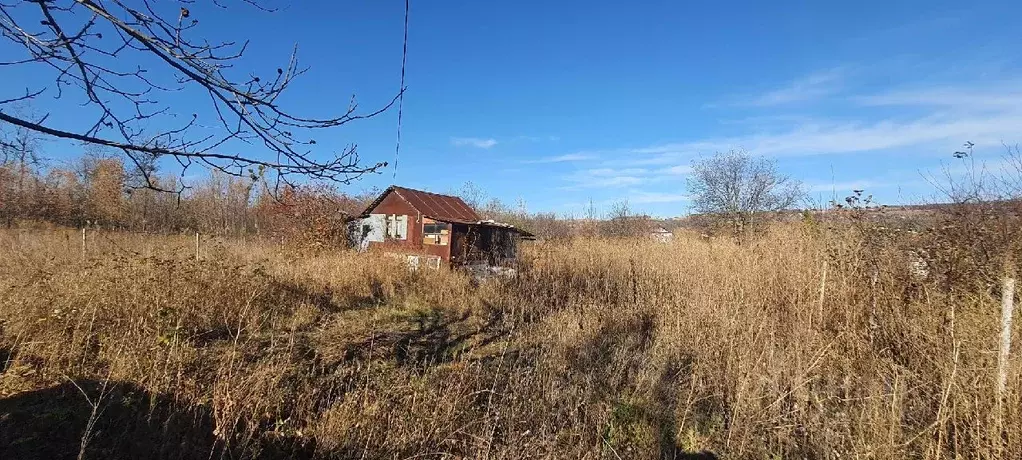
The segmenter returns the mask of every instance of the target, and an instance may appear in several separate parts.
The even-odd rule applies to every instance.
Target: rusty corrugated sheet
[[[409,189],[395,186],[393,190],[424,215],[439,220],[464,223],[477,222],[481,218],[464,201],[456,197]]]
[[[443,221],[457,223],[475,223],[481,220],[474,210],[458,197],[443,195],[396,186],[391,186],[375,201],[369,206],[364,214],[369,214],[390,191],[396,193],[424,216]]]

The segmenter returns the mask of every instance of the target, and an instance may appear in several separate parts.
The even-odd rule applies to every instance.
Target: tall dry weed
[[[845,226],[821,229],[786,224],[742,245],[681,235],[672,245],[632,240],[579,239],[528,246],[517,277],[476,283],[456,271],[408,271],[397,258],[341,251],[297,255],[270,244],[229,240],[208,242],[197,261],[189,237],[146,238],[124,234],[98,235],[84,257],[73,237],[59,232],[5,232],[0,237],[0,345],[2,354],[0,434],[6,443],[0,453],[40,458],[37,433],[72,432],[66,451],[78,453],[87,405],[66,388],[69,381],[93,393],[106,378],[114,385],[85,449],[92,456],[127,457],[143,451],[157,457],[306,458],[402,458],[424,455],[470,458],[675,458],[709,449],[724,458],[1016,458],[1022,456],[1018,358],[1011,358],[1002,428],[994,429],[999,300],[995,285],[951,282],[938,262],[924,276],[913,269],[914,254],[937,247],[922,236]],[[131,438],[111,434],[127,424],[152,428]],[[70,405],[61,412],[40,402],[48,399]],[[48,418],[28,414],[41,409],[59,414]]]

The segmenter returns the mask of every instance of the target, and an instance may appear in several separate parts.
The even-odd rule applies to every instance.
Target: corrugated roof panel
[[[434,219],[459,223],[474,223],[480,220],[479,215],[461,199],[456,197],[411,189],[395,186],[389,188],[407,201],[422,214]]]
[[[391,186],[367,207],[362,215],[367,216],[380,204],[389,193],[393,192],[397,194],[423,215],[437,220],[456,223],[505,228],[513,231],[527,238],[534,238],[532,233],[505,223],[491,221],[483,221],[477,213],[460,198],[396,186]]]

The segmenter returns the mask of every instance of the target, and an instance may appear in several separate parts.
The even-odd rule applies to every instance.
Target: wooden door
[[[451,224],[450,251],[450,262],[453,266],[465,262],[465,240],[467,227],[462,225],[457,225]]]

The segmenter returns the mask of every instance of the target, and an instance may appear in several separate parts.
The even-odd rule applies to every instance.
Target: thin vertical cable
[[[394,167],[392,178],[396,180],[401,141],[401,132],[403,113],[403,100],[405,89],[405,79],[407,54],[408,32],[408,27],[410,4],[410,0],[405,0],[404,31],[401,71],[400,82],[400,90],[398,104],[398,109],[397,128],[395,154]]]

